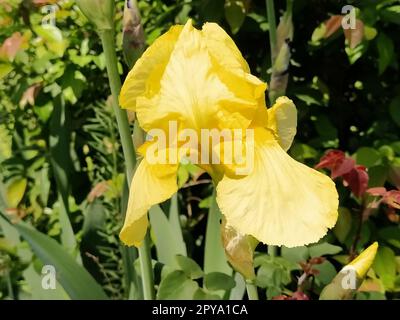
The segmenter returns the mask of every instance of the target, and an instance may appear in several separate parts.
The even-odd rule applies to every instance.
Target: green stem
[[[116,117],[124,155],[126,165],[128,184],[130,185],[136,164],[136,156],[134,148],[130,129],[126,111],[122,110],[119,106],[118,98],[121,87],[121,82],[118,70],[118,62],[116,54],[114,31],[112,30],[105,30],[99,33],[102,42],[106,63],[110,86],[113,100],[112,106]],[[154,282],[150,251],[150,242],[147,235],[142,245],[139,249],[139,258],[142,271],[142,279],[144,295],[144,299],[149,300],[154,299]]]
[[[115,50],[114,37],[114,32],[111,30],[105,30],[100,33],[100,37],[102,42],[106,63],[113,101],[112,106],[117,122],[120,136],[126,165],[128,181],[129,186],[135,169],[136,163],[136,157],[127,115],[125,110],[122,110],[119,106],[118,98],[121,87],[121,82],[118,70],[118,62]]]
[[[143,293],[145,300],[155,300],[153,273],[151,257],[150,246],[150,236],[148,231],[142,244],[139,248],[139,257],[142,274]]]
[[[250,282],[246,282],[246,287],[247,293],[249,300],[259,300],[259,298],[257,288],[255,284]]]
[[[267,13],[267,17],[269,26],[269,36],[271,55],[271,67],[273,67],[276,55],[277,54],[276,49],[277,38],[276,25],[275,11],[274,4],[274,0],[266,0]]]
[[[272,245],[269,245],[268,248],[268,254],[273,257],[275,257],[277,254],[277,247]]]

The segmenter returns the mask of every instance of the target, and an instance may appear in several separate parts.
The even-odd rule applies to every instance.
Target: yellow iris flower
[[[228,225],[244,235],[251,235],[263,243],[271,245],[299,246],[318,241],[336,223],[338,211],[338,196],[334,183],[329,177],[294,160],[286,152],[290,146],[296,133],[297,111],[292,101],[285,97],[280,97],[272,108],[267,109],[265,103],[266,84],[251,74],[248,66],[232,39],[215,23],[206,23],[201,30],[195,29],[190,20],[183,26],[174,26],[154,42],[137,62],[126,78],[120,94],[120,103],[123,108],[135,111],[140,125],[147,132],[153,129],[169,130],[168,123],[176,120],[178,124],[178,133],[187,127],[198,132],[203,128],[213,129],[244,130],[250,128],[254,130],[254,148],[253,171],[244,175],[237,175],[232,169],[236,165],[227,163],[199,165],[208,171],[217,186],[217,202]],[[140,163],[133,178],[125,222],[120,235],[121,240],[128,245],[139,246],[144,237],[148,224],[147,212],[151,206],[163,202],[177,192],[177,173],[179,162],[172,160],[167,164],[154,164],[146,159],[146,152],[155,142],[147,141],[138,151],[144,157]],[[169,145],[166,149],[178,147]]]

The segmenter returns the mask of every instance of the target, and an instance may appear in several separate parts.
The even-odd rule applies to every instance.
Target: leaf
[[[186,249],[185,245],[173,227],[160,207],[157,205],[151,208],[149,212],[150,220],[153,232],[154,232],[154,241],[156,246],[157,256],[159,261],[172,267],[179,267],[175,256],[179,254],[185,256],[186,256]]]
[[[186,245],[183,237],[181,224],[179,212],[178,201],[178,195],[176,192],[171,198],[170,202],[169,217],[169,221],[174,232],[177,240],[177,242],[181,243],[182,248],[185,256],[186,255],[187,255]]]
[[[67,41],[63,38],[61,30],[55,26],[48,24],[42,25],[34,27],[35,32],[42,38],[48,49],[54,53],[59,57],[62,57],[67,46]]]
[[[325,31],[324,38],[328,38],[338,30],[341,26],[342,21],[343,17],[342,15],[333,15],[326,21],[325,22]]]
[[[375,28],[365,25],[364,26],[364,35],[365,39],[369,41],[374,39],[377,35],[378,32],[377,31]]]
[[[167,275],[161,282],[159,288],[157,295],[157,299],[166,300],[189,300],[193,299],[195,294],[199,288],[198,283],[188,278],[183,271],[176,270]]]
[[[221,298],[217,295],[206,292],[204,289],[200,288],[195,292],[193,299],[194,300],[220,300]]]
[[[54,100],[54,108],[50,122],[50,133],[49,137],[50,155],[50,161],[57,187],[57,189],[60,201],[59,219],[62,231],[61,234],[61,238],[62,244],[72,252],[76,247],[76,240],[69,217],[69,204],[71,167],[73,167],[70,152],[69,112],[67,111],[65,103],[61,95],[57,95]]]
[[[20,234],[30,245],[33,251],[44,264],[52,265],[55,267],[58,280],[71,299],[81,300],[94,299],[107,299],[107,296],[101,287],[84,268],[77,264],[73,258],[67,253],[64,248],[53,239],[44,234],[39,232],[22,222],[14,225]]]
[[[381,163],[381,154],[376,150],[372,148],[368,147],[361,147],[356,151],[355,156],[355,157],[357,164],[362,165],[367,167],[371,167],[377,165]]]
[[[331,170],[331,175],[332,179],[340,177],[349,172],[354,168],[355,164],[354,159],[345,156],[344,152],[337,150],[328,151],[321,159],[319,163],[314,167],[317,169],[327,168],[327,169]]]
[[[389,106],[389,112],[392,119],[400,128],[400,96],[396,96],[391,102]]]
[[[15,57],[20,50],[26,46],[27,39],[22,36],[20,32],[15,32],[9,37],[5,40],[0,48],[0,59],[4,60],[13,61]]]
[[[376,187],[384,185],[388,175],[388,169],[386,165],[377,165],[379,166],[374,166],[369,168],[368,171],[369,178],[368,185],[369,188]]]
[[[235,287],[236,284],[234,279],[232,277],[220,272],[212,272],[207,274],[206,274],[204,279],[205,281],[205,285],[207,289],[213,291],[226,290],[226,291],[231,289]]]
[[[283,258],[289,261],[294,263],[298,263],[304,261],[306,261],[309,257],[309,250],[307,247],[303,246],[299,247],[289,248],[283,246],[281,250],[281,254]]]
[[[400,24],[400,5],[396,5],[388,7],[387,7],[381,10],[380,11],[380,16],[382,20],[388,22],[398,24]]]
[[[4,78],[6,76],[13,70],[13,66],[11,64],[7,63],[0,63],[0,79]]]
[[[377,46],[379,58],[378,61],[378,66],[379,74],[381,75],[386,69],[390,64],[394,56],[394,45],[392,39],[388,37],[385,33],[382,32],[378,35],[377,40]]]
[[[9,208],[14,208],[18,207],[19,204],[24,196],[27,185],[27,179],[23,178],[18,178],[20,179],[13,180],[8,186],[6,192],[6,197],[7,203]]]
[[[358,19],[357,18],[355,27],[353,30],[352,28],[344,29],[344,34],[350,48],[351,49],[353,49],[357,47],[361,42],[363,38],[364,34],[364,25],[362,21]]]
[[[313,245],[308,248],[309,249],[310,257],[320,257],[326,255],[333,255],[338,253],[342,251],[342,249],[340,246],[336,246],[325,242],[324,243]]]
[[[376,273],[379,277],[384,285],[386,289],[393,289],[396,276],[396,267],[395,254],[391,248],[387,247],[380,247],[377,253],[375,260],[373,264],[373,268]]]
[[[337,222],[334,228],[333,227],[333,232],[339,241],[343,244],[345,241],[351,229],[352,225],[352,217],[350,212],[347,208],[343,207],[339,207],[339,214]]]
[[[70,298],[63,289],[61,285],[57,281],[55,289],[47,290],[42,287],[42,282],[43,276],[36,271],[32,264],[28,268],[23,271],[23,275],[28,285],[29,285],[33,300],[66,300]]]
[[[204,257],[204,267],[203,269],[205,273],[218,272],[222,272],[231,276],[232,270],[228,264],[227,261],[222,243],[220,228],[220,224],[221,214],[217,205],[215,198],[215,191],[212,196],[211,205],[208,214],[206,233]]]
[[[242,25],[245,19],[246,15],[246,10],[244,0],[225,0],[225,16],[233,34],[237,33]]]
[[[356,165],[352,170],[344,175],[343,176],[343,182],[344,186],[349,187],[353,194],[358,197],[361,197],[364,193],[367,190],[368,186],[369,177],[365,167],[363,166]]]
[[[313,268],[314,269],[319,271],[319,273],[316,277],[317,281],[324,285],[325,285],[331,282],[337,273],[335,268],[332,263],[328,261],[324,261],[323,263],[318,265],[314,265]]]
[[[203,276],[203,272],[199,265],[193,260],[187,257],[181,255],[177,255],[176,258],[177,262],[179,266],[185,273],[189,278],[193,279],[197,279],[202,277]]]

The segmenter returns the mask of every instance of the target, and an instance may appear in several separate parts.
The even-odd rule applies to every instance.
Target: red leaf
[[[386,192],[386,188],[382,187],[376,187],[374,188],[369,188],[366,192],[374,196],[384,196],[387,191]]]
[[[321,159],[319,163],[314,167],[318,169],[321,168],[326,168],[331,170],[331,175],[332,179],[342,176],[347,173],[351,171],[354,167],[355,163],[354,159],[346,157],[344,152],[339,150],[331,150],[324,155]]]
[[[35,99],[41,87],[41,84],[35,84],[31,86],[23,93],[23,94],[20,101],[20,105],[21,107],[25,107],[28,103],[33,106],[35,102]]]
[[[331,17],[326,21],[325,20],[326,30],[324,36],[324,38],[328,38],[329,37],[337,31],[341,26],[341,24],[343,17],[342,15],[335,15]]]
[[[367,189],[368,185],[369,177],[365,167],[363,166],[357,165],[349,172],[344,175],[343,176],[343,181],[344,185],[349,187],[353,194],[359,197],[364,194]]]
[[[364,25],[362,21],[357,19],[356,21],[356,25],[355,29],[344,29],[344,33],[345,37],[347,40],[350,48],[353,49],[359,44],[360,44],[363,38],[364,34]]]
[[[400,209],[400,191],[398,190],[389,190],[391,191],[387,191],[383,197],[383,201],[390,207],[396,209]]]
[[[97,198],[103,195],[109,188],[107,181],[103,181],[98,183],[92,188],[87,198],[88,202],[92,202]]]
[[[15,32],[12,36],[6,39],[0,48],[0,57],[4,59],[7,59],[11,61],[13,60],[18,52],[23,46],[25,40],[23,36],[22,36],[20,32]]]

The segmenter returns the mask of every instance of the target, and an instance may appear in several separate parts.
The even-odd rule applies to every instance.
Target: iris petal
[[[140,246],[146,232],[148,224],[147,211],[154,205],[162,202],[170,198],[178,190],[176,174],[177,174],[178,165],[158,164],[149,164],[144,158],[139,165],[132,180],[124,225],[120,233],[121,240],[127,245],[131,245]]]
[[[260,99],[264,99],[266,84],[250,74],[247,64],[231,39],[217,24],[207,23],[202,30],[196,30],[189,21],[182,29],[171,30],[148,49],[128,76],[121,92],[120,102],[123,107],[135,109],[141,127],[146,131],[155,128],[166,129],[170,120],[179,121],[179,127],[198,129],[203,128],[244,128],[250,125]],[[148,65],[151,71],[145,70],[144,65]],[[157,50],[158,46],[164,50]]]
[[[263,243],[271,245],[283,245],[290,247],[305,245],[317,241],[326,234],[328,228],[333,227],[337,219],[338,195],[334,183],[329,177],[294,160],[280,147],[271,131],[257,127],[255,134],[254,170],[244,178],[224,176],[217,186],[217,202],[229,225],[241,233],[251,235]]]

